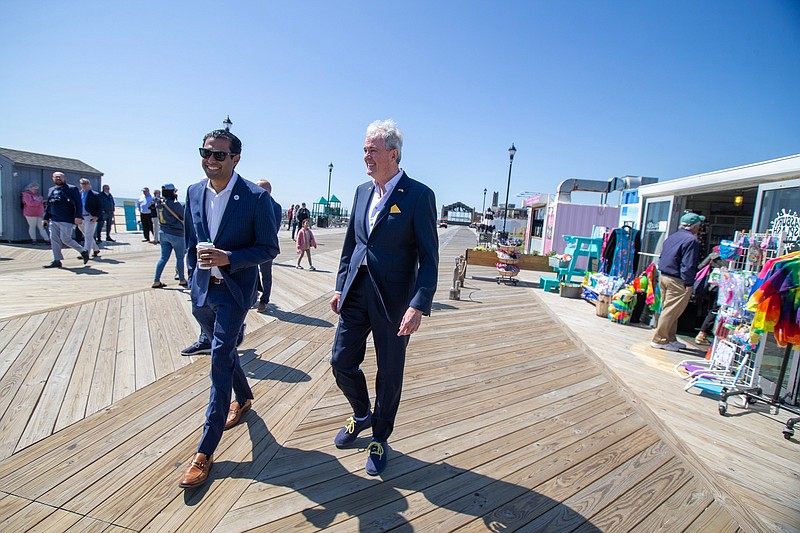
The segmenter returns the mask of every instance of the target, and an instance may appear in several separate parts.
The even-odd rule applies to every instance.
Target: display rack
[[[504,245],[498,244],[496,252],[497,260],[496,266],[498,273],[496,280],[498,284],[503,283],[510,283],[515,285],[519,282],[516,278],[520,270],[517,265],[520,255],[518,251],[519,246],[515,245]]]

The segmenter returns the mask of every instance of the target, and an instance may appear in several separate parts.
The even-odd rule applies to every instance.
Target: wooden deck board
[[[363,473],[365,455],[357,449],[337,450],[330,441],[351,410],[336,387],[328,361],[337,318],[328,307],[341,233],[314,260],[319,272],[293,269],[293,255],[285,255],[275,267],[274,308],[262,316],[251,310],[241,360],[257,398],[250,412],[222,438],[209,483],[196,491],[182,491],[176,484],[200,437],[208,395],[208,356],[182,357],[177,352],[197,334],[186,292],[175,289],[137,291],[0,322],[0,343],[16,347],[7,374],[15,374],[10,397],[0,387],[0,398],[17,398],[28,382],[14,370],[25,354],[31,360],[34,345],[51,358],[30,370],[36,376],[49,367],[66,368],[69,362],[38,338],[48,324],[76,347],[69,384],[38,385],[59,403],[63,429],[0,460],[0,517],[9,527],[56,524],[58,529],[160,531],[329,530],[353,531],[400,527],[418,530],[533,530],[540,525],[610,531],[631,529],[677,531],[715,527],[727,532],[742,527],[702,473],[686,462],[684,446],[638,402],[532,293],[528,282],[515,287],[470,279],[460,301],[446,300],[451,257],[463,252],[462,230],[456,229],[443,240],[442,268],[435,311],[409,343],[403,401],[391,445],[389,470],[376,479]],[[106,317],[97,340],[79,330],[86,315],[94,326]],[[364,367],[369,382],[375,379],[374,351],[370,345]],[[103,386],[79,394],[88,380]],[[15,420],[0,412],[0,424]]]

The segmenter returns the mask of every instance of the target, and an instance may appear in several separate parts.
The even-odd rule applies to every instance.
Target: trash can
[[[136,214],[136,203],[133,201],[124,201],[123,204],[126,226],[126,231],[137,231],[138,227],[137,222],[138,222]]]
[[[319,228],[327,228],[328,226],[328,220],[326,216],[321,216],[321,215],[317,217],[316,226]]]

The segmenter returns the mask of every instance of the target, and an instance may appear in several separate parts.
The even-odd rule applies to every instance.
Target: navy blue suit
[[[233,173],[232,179],[236,180],[232,190],[214,242],[214,247],[228,252],[230,264],[220,268],[223,284],[210,284],[211,270],[197,268],[197,242],[211,242],[205,207],[205,201],[207,178],[190,186],[187,192],[185,211],[185,234],[193,314],[198,321],[206,337],[212,339],[211,368],[211,391],[204,432],[197,451],[208,456],[214,452],[221,438],[231,401],[232,389],[237,402],[241,404],[254,397],[240,364],[236,348],[236,339],[249,308],[255,300],[259,264],[274,258],[279,252],[276,224],[270,195],[263,189]]]
[[[333,346],[331,363],[337,384],[349,401],[357,418],[369,414],[370,404],[366,381],[360,366],[364,359],[368,334],[372,331],[377,359],[376,398],[372,421],[373,438],[385,442],[392,432],[401,394],[406,347],[410,336],[396,336],[407,307],[414,307],[429,316],[438,278],[438,236],[436,226],[436,205],[434,193],[430,188],[403,173],[379,214],[368,237],[366,223],[374,186],[373,180],[357,187],[353,205],[352,214],[344,241],[335,290],[341,292],[339,322]],[[359,268],[366,259],[368,273]]]

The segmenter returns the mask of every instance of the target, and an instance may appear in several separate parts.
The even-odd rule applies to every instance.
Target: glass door
[[[682,199],[673,196],[663,197],[645,198],[644,203],[644,217],[642,225],[642,232],[639,270],[642,271],[658,259],[665,239],[670,234],[671,221],[679,218],[672,216],[676,204],[683,204]]]

